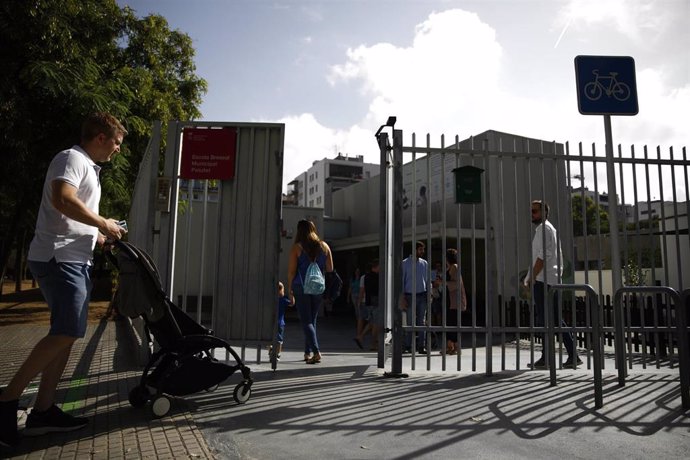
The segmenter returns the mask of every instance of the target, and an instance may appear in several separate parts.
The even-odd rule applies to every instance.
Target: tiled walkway
[[[32,459],[37,458],[63,459],[106,458],[155,459],[214,458],[188,411],[184,400],[174,400],[170,414],[162,419],[155,419],[144,409],[134,409],[128,402],[129,390],[137,384],[142,370],[136,365],[135,354],[128,336],[127,323],[103,320],[99,323],[90,325],[85,338],[76,342],[61,383],[58,388],[58,405],[76,415],[90,417],[90,424],[84,429],[69,433],[23,438],[19,447],[13,450],[0,449],[0,458]],[[2,348],[0,355],[0,385],[5,385],[36,343],[46,332],[46,326],[13,326],[0,327],[0,341]],[[25,393],[19,406],[30,407],[37,388],[33,384]],[[20,415],[20,431],[27,416],[23,411]]]

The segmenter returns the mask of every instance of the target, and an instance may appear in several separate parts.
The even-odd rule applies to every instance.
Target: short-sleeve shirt
[[[81,223],[66,216],[56,209],[52,203],[52,182],[56,180],[63,181],[77,188],[76,196],[92,211],[98,215],[101,192],[99,177],[100,168],[80,146],[76,145],[69,149],[59,152],[51,162],[45,178],[34,238],[31,243],[27,260],[47,262],[54,257],[57,262],[72,262],[90,264],[98,235],[98,228]]]
[[[287,309],[291,304],[290,300],[287,296],[283,296],[279,298],[278,305],[278,322],[279,326],[285,326],[285,314]]]
[[[560,245],[558,243],[558,238],[556,229],[547,219],[544,223],[537,226],[535,232],[532,245],[532,268],[537,258],[544,260],[544,267],[540,273],[536,276],[536,281],[545,282],[545,273],[546,275],[546,283],[551,285],[560,283],[562,271],[559,262],[562,266],[563,259]]]
[[[360,289],[361,283],[361,278],[362,280],[364,275],[360,276],[362,277],[354,277],[351,281],[351,289],[352,295],[356,297],[358,294]]]
[[[364,289],[365,295],[365,304],[368,306],[378,306],[379,286],[379,274],[374,272],[369,272],[362,276],[360,280],[360,286]]]

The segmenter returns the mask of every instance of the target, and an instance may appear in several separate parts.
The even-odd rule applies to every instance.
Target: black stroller
[[[163,417],[169,412],[171,401],[167,395],[182,396],[199,392],[203,390],[212,391],[238,369],[242,372],[242,381],[234,388],[233,397],[238,404],[245,403],[251,396],[252,379],[250,370],[227,342],[213,335],[212,331],[199,324],[169,300],[161,286],[158,270],[148,254],[128,242],[116,241],[111,250],[106,252],[110,261],[119,269],[119,283],[114,299],[114,304],[120,314],[133,318],[141,316],[144,320],[147,337],[152,335],[160,347],[151,357],[144,370],[140,383],[129,392],[129,403],[135,407],[142,407],[151,399],[151,411],[155,417]],[[212,351],[216,348],[223,348],[233,356],[237,364],[232,366],[214,359]]]

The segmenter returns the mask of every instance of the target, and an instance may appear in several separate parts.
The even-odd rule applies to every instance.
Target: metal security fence
[[[457,137],[448,143],[443,135],[434,147],[428,134],[421,144],[413,133],[411,145],[403,146],[403,130],[393,129],[391,142],[385,128],[377,134],[381,155],[381,186],[382,202],[380,240],[383,281],[380,296],[386,308],[385,324],[393,334],[390,376],[403,375],[403,365],[411,370],[473,370],[491,375],[495,370],[525,369],[544,344],[536,338],[554,326],[535,327],[533,305],[519,286],[531,263],[533,228],[529,213],[531,200],[538,199],[551,204],[549,219],[558,231],[562,252],[563,278],[546,283],[572,286],[563,290],[557,315],[566,321],[589,368],[593,368],[594,343],[602,343],[601,369],[622,364],[608,358],[610,351],[618,353],[622,343],[627,344],[628,366],[676,367],[682,365],[679,350],[688,327],[676,325],[678,302],[652,297],[627,300],[622,318],[615,300],[619,286],[669,287],[679,293],[690,286],[689,181],[690,164],[684,147],[678,156],[672,148],[666,151],[618,147],[610,176],[606,157],[599,155],[594,144],[588,154],[580,143],[574,152],[570,145],[543,141],[492,131],[460,141]],[[443,263],[447,248],[459,249],[459,270],[467,289],[468,307],[464,312],[443,309],[440,313],[426,309],[424,324],[406,324],[398,307],[402,287],[400,265],[420,239],[427,246],[428,281],[436,261]],[[462,203],[454,174],[463,166],[478,168],[479,201]],[[425,345],[437,345],[441,350],[420,350],[413,344],[409,354],[403,354],[402,336],[409,332],[425,338]],[[459,355],[448,356],[442,349],[450,333],[458,334]],[[589,286],[586,296],[578,295],[574,286]],[[443,282],[441,304],[445,305],[449,295]],[[417,302],[414,295],[410,307],[416,317]],[[558,362],[562,362],[562,344],[557,347]],[[588,306],[596,295],[596,312]],[[426,300],[429,306],[433,300],[429,289]],[[555,338],[565,331],[555,327]]]

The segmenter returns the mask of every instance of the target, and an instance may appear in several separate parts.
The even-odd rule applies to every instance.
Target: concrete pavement
[[[302,333],[296,320],[287,322],[286,347],[276,372],[270,369],[269,362],[256,363],[256,350],[245,351],[255,379],[251,399],[244,405],[236,404],[231,394],[240,377],[236,373],[215,391],[176,399],[169,416],[154,420],[147,411],[129,406],[128,391],[137,384],[141,372],[125,322],[102,321],[89,327],[88,337],[77,342],[58,394],[62,408],[93,419],[88,428],[70,433],[25,439],[17,450],[0,450],[1,458],[95,458],[342,459],[473,458],[686,458],[690,449],[690,415],[681,408],[678,369],[631,370],[626,386],[618,387],[612,364],[604,370],[604,409],[594,409],[592,373],[585,368],[558,371],[558,386],[549,386],[549,372],[525,370],[529,350],[520,358],[521,370],[512,369],[514,360],[508,354],[506,370],[502,372],[500,352],[495,358],[493,376],[484,375],[485,350],[477,348],[477,372],[472,372],[472,353],[466,349],[461,356],[463,371],[455,371],[455,362],[447,362],[443,372],[440,355],[417,357],[412,371],[410,357],[403,361],[408,378],[386,378],[376,366],[375,354],[357,350],[352,339],[353,324],[349,318],[332,317],[319,320],[319,335],[324,356],[322,364],[308,365],[302,362]],[[41,326],[7,326],[0,328],[0,385],[5,385],[32,346],[47,330]],[[21,402],[30,407],[34,388],[30,388]]]

